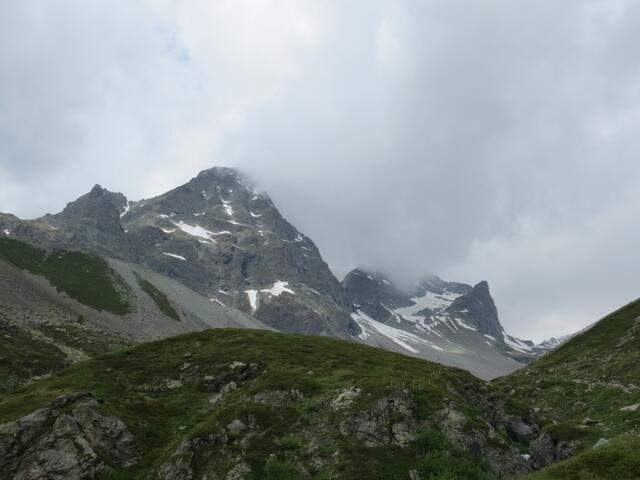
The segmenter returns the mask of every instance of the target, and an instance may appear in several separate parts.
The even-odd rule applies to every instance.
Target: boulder
[[[415,398],[410,390],[402,390],[375,402],[372,406],[353,415],[340,424],[340,430],[343,435],[352,435],[364,441],[367,446],[387,445],[392,444],[405,447],[416,438],[417,420]]]
[[[78,393],[59,397],[47,406],[17,420],[0,425],[0,470],[14,480],[48,479],[53,480],[95,480],[106,468],[107,464],[125,468],[132,466],[139,460],[139,454],[132,435],[122,421],[116,417],[102,415],[98,410],[98,402],[91,393]]]

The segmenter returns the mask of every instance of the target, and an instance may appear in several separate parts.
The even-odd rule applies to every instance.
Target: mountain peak
[[[501,338],[503,330],[502,326],[499,321],[497,309],[490,293],[488,282],[483,280],[475,285],[467,294],[459,297],[447,308],[447,312],[454,313],[458,316],[462,316],[465,320],[477,327],[482,333]]]
[[[216,166],[203,170],[198,173],[197,177],[202,177],[214,175],[217,176],[236,176],[243,175],[238,169],[231,167],[219,166]]]
[[[103,189],[101,185],[99,184],[95,184],[93,188],[91,189],[89,193],[95,194],[98,193],[103,193],[107,191],[108,190]]]
[[[121,193],[111,192],[97,183],[87,194],[83,195],[74,201],[68,203],[61,214],[67,216],[78,216],[76,215],[89,216],[95,214],[98,209],[103,216],[111,211],[115,211],[116,216],[119,217],[119,213],[124,209],[127,204],[127,198]]]
[[[219,166],[214,166],[214,167],[200,171],[196,177],[197,180],[213,180],[217,182],[233,184],[239,184],[250,190],[254,188],[254,183],[247,174],[235,168]]]

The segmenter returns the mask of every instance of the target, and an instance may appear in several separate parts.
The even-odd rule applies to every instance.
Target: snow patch
[[[321,294],[317,291],[306,285],[303,285],[304,287],[305,288],[312,292],[313,293],[319,296],[321,296]]]
[[[225,200],[221,197],[219,197],[223,205],[222,205],[224,210],[226,214],[230,217],[233,215],[234,211],[231,205],[229,205],[230,201],[226,200]]]
[[[248,225],[235,221],[231,220],[227,220],[226,222],[227,222],[234,225],[239,226],[243,226],[249,228],[253,228]]]
[[[217,303],[222,306],[225,307],[226,307],[226,305],[218,299],[216,298],[211,298],[210,301]]]
[[[260,292],[267,293],[273,296],[278,296],[285,292],[296,295],[294,291],[288,288],[288,282],[276,281],[270,289],[266,289],[260,290]]]
[[[127,201],[126,205],[125,206],[124,211],[120,214],[120,218],[124,217],[129,211],[130,209],[130,201]]]
[[[423,296],[411,298],[414,305],[406,307],[397,308],[396,312],[411,321],[417,322],[424,317],[416,315],[419,311],[428,308],[436,312],[442,311],[452,304],[452,302],[462,295],[451,292],[445,292],[441,294],[437,294],[427,291]]]
[[[253,212],[250,211],[250,215],[255,218],[259,218],[260,217],[264,214],[260,213],[262,214],[257,214]]]
[[[184,261],[186,260],[186,258],[180,255],[166,252],[162,252],[164,255],[178,259]]]
[[[225,203],[224,202],[223,207],[224,209],[226,214],[230,217],[232,216],[234,212],[232,206]]]
[[[455,318],[456,323],[460,326],[466,329],[474,331],[476,331],[478,330],[474,327],[473,327],[462,320],[458,318]]]
[[[360,310],[351,314],[352,319],[360,326],[362,332],[358,337],[364,340],[372,333],[378,333],[388,338],[406,350],[413,353],[420,353],[414,346],[425,346],[436,350],[443,351],[441,347],[437,346],[418,336],[376,321]]]
[[[249,290],[244,290],[247,295],[253,312],[257,309],[257,305],[258,293],[263,293],[267,294],[271,296],[279,296],[285,292],[292,294],[296,293],[288,287],[288,282],[276,281],[271,288],[269,288],[258,290],[253,289]]]
[[[517,339],[508,335],[503,332],[503,338],[505,343],[510,347],[520,352],[525,353],[531,352],[531,347]]]
[[[181,221],[177,223],[173,222],[180,230],[189,235],[201,238],[209,241],[210,242],[217,243],[213,237],[213,236],[217,235],[228,234],[232,233],[228,231],[213,232],[206,229],[197,225],[190,225]]]
[[[253,312],[255,312],[255,311],[257,307],[257,297],[258,291],[256,290],[246,290],[245,293],[246,293]]]

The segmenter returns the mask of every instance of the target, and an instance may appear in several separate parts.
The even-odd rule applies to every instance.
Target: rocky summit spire
[[[488,282],[482,281],[477,284],[465,295],[457,297],[445,312],[462,317],[465,321],[478,328],[480,332],[493,336],[497,338],[502,338],[503,327],[500,323],[496,306],[490,292]]]

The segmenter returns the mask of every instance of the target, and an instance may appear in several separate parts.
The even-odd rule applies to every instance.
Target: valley
[[[411,288],[401,288],[383,273],[357,267],[338,281],[312,241],[284,219],[266,193],[256,191],[249,179],[235,169],[215,168],[202,172],[186,184],[157,197],[135,201],[97,186],[59,213],[28,221],[0,213],[0,470],[15,479],[272,479],[379,479],[442,480],[640,478],[640,460],[633,454],[640,430],[640,382],[638,364],[640,303],[632,302],[581,333],[536,344],[505,332],[487,282],[470,285],[427,275]]]

